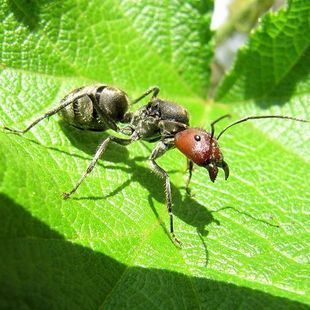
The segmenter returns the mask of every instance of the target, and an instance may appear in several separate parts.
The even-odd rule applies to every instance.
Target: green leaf
[[[309,56],[308,51],[310,40],[308,35],[309,27],[309,22],[308,18],[310,9],[310,4],[302,0],[296,0],[291,2],[287,10],[281,10],[277,12],[268,14],[263,20],[256,32],[251,38],[250,43],[240,50],[238,56],[234,69],[229,73],[219,89],[217,95],[217,99],[226,102],[236,102],[248,100],[257,100],[260,105],[267,99],[273,99],[274,103],[280,104],[286,101],[294,94],[295,86],[300,82],[307,81],[309,70]]]
[[[169,221],[164,199],[163,183],[149,168],[147,160],[154,144],[136,143],[126,148],[113,145],[72,198],[64,202],[60,193],[70,190],[85,170],[100,141],[113,132],[93,133],[71,128],[55,116],[43,121],[23,136],[0,132],[0,308],[55,308],[82,309],[133,308],[163,309],[202,308],[212,309],[249,308],[294,309],[307,308],[309,292],[307,282],[309,256],[308,251],[307,218],[309,195],[309,164],[307,158],[308,125],[289,121],[273,120],[244,123],[225,134],[220,142],[231,171],[230,179],[225,183],[222,172],[214,184],[208,179],[207,170],[195,169],[191,186],[193,197],[185,194],[185,158],[176,151],[171,151],[157,161],[171,176],[176,234],[184,245],[180,250],[171,242],[168,231]],[[0,124],[23,129],[32,120],[57,104],[71,89],[96,82],[112,84],[126,90],[133,99],[153,84],[161,87],[161,96],[179,102],[190,111],[192,125],[207,127],[212,120],[224,113],[233,113],[235,118],[250,114],[283,114],[308,118],[309,80],[307,76],[308,53],[307,20],[309,6],[306,1],[293,1],[288,10],[265,18],[261,26],[251,37],[248,45],[238,55],[235,67],[223,82],[218,92],[218,102],[202,101],[209,82],[208,66],[212,52],[212,38],[208,28],[211,11],[211,2],[166,2],[160,5],[155,1],[144,1],[139,4],[132,1],[13,1],[0,2],[0,64]],[[255,63],[252,58],[261,52],[263,61]],[[285,47],[297,44],[295,53]],[[265,56],[269,56],[280,64],[266,61]],[[275,37],[271,46],[265,40]],[[216,124],[217,132],[225,124]],[[234,104],[221,104],[228,100]]]

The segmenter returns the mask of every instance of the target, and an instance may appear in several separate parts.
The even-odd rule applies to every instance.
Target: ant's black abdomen
[[[103,131],[109,128],[116,130],[116,123],[122,120],[128,108],[129,100],[126,93],[120,89],[103,84],[87,86],[74,90],[62,100],[62,103],[72,102],[60,111],[66,122],[73,126],[81,129],[97,131]]]

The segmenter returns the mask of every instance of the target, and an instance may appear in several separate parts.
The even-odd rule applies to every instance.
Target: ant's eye
[[[195,135],[194,138],[196,141],[200,141],[201,140],[201,136],[197,135]]]

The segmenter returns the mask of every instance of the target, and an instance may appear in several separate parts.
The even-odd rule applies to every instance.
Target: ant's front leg
[[[102,156],[106,149],[108,145],[111,141],[121,145],[125,146],[129,144],[134,140],[130,139],[123,139],[113,136],[109,136],[100,144],[92,160],[87,168],[86,172],[84,173],[70,192],[67,192],[63,193],[63,198],[66,199],[70,197],[78,188],[80,185],[84,180],[91,172],[95,166],[101,156]]]
[[[167,172],[157,164],[155,160],[164,154],[171,146],[171,139],[166,139],[167,144],[163,141],[159,142],[153,151],[149,159],[150,161],[151,167],[154,171],[156,173],[160,176],[165,180],[165,186],[166,202],[168,211],[170,218],[170,233],[174,242],[179,246],[181,246],[181,242],[177,239],[174,233],[174,225],[172,209],[172,205],[171,186],[169,176]]]

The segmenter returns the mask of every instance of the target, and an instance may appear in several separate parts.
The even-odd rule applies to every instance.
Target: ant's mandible
[[[261,116],[252,116],[241,119],[224,128],[217,137],[213,136],[215,132],[214,124],[230,115],[224,115],[211,123],[211,132],[196,128],[189,128],[189,117],[186,109],[175,103],[157,98],[159,87],[152,87],[130,103],[135,104],[148,95],[152,94],[150,101],[135,112],[127,112],[130,101],[126,93],[118,88],[102,84],[98,85],[87,86],[76,89],[63,98],[59,106],[47,112],[35,120],[24,130],[11,129],[5,126],[4,129],[16,133],[23,134],[44,119],[60,112],[65,120],[71,125],[81,129],[95,131],[103,131],[109,128],[130,137],[126,139],[117,137],[112,135],[103,140],[100,144],[92,160],[84,173],[70,191],[63,194],[64,199],[69,198],[78,188],[88,174],[92,171],[100,157],[102,156],[110,142],[116,143],[125,146],[137,140],[143,140],[157,143],[149,158],[151,167],[155,172],[165,180],[166,203],[170,218],[170,233],[175,243],[180,244],[174,233],[172,206],[171,187],[168,173],[157,164],[156,160],[167,151],[175,147],[181,151],[189,160],[189,176],[186,186],[187,192],[194,163],[207,169],[212,183],[217,178],[218,168],[223,168],[226,180],[229,175],[229,168],[223,157],[218,144],[218,140],[226,130],[233,126],[246,121],[256,119],[271,118],[288,119],[303,122],[308,121],[292,117],[271,115]],[[127,124],[120,128],[117,123]]]

